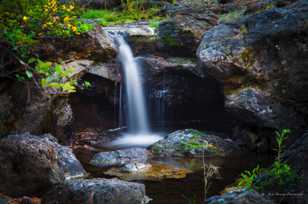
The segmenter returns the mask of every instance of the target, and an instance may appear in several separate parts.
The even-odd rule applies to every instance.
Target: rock
[[[211,134],[204,133],[196,130],[191,129],[182,130],[176,131],[170,134],[164,139],[158,142],[151,146],[151,150],[155,156],[165,157],[166,156],[177,156],[182,157],[186,155],[195,156],[202,156],[204,151],[205,156],[219,156],[226,157],[239,151],[236,144],[229,139],[224,139],[215,135]]]
[[[65,184],[56,187],[47,194],[43,199],[43,203],[50,204],[77,204],[75,203],[84,204],[88,203],[97,204],[146,204],[148,199],[145,194],[145,185],[136,183],[122,181],[117,179],[76,179],[67,181]]]
[[[91,161],[90,162],[91,165],[101,168],[108,168],[117,166],[118,167],[127,166],[124,168],[133,169],[128,167],[132,166],[129,164],[140,163],[146,163],[148,159],[149,153],[146,149],[142,148],[131,148],[127,149],[119,150],[107,152],[102,152],[95,154]]]
[[[203,33],[209,29],[217,23],[217,17],[208,9],[197,9],[181,5],[176,4],[174,5],[170,5],[166,8],[165,13],[171,17],[167,20],[159,24],[158,30],[158,34],[160,41],[162,45],[162,50],[173,56],[194,56],[197,49],[199,43],[202,38]]]
[[[53,185],[61,183],[68,179],[85,176],[87,174],[80,163],[75,157],[70,148],[59,145],[54,137],[48,134],[39,136],[32,135],[28,133],[23,134],[10,135],[1,139],[0,142],[0,161],[2,165],[0,167],[0,175],[2,179],[0,185],[0,191],[13,196],[18,196],[30,194],[35,194],[43,192],[48,189]]]
[[[241,137],[250,148],[264,149],[266,151],[270,149],[276,143],[275,138],[273,135],[275,130],[279,130],[285,128],[292,129],[292,135],[297,135],[302,132],[302,131],[305,126],[305,122],[303,118],[293,110],[284,106],[276,101],[269,95],[265,92],[255,88],[245,88],[236,93],[227,96],[226,105],[226,109],[233,115],[235,123],[234,126],[239,126],[249,128],[252,130],[255,129],[259,129],[259,134],[255,133],[255,137],[251,137],[252,132],[248,133],[247,131],[242,137],[240,133],[236,133],[235,137],[239,138]]]
[[[116,56],[116,50],[113,43],[104,31],[98,26],[94,29],[86,33],[76,36],[68,38],[52,38],[42,39],[41,42],[33,51],[43,58],[46,59],[56,59],[61,58],[62,60],[73,59],[85,59],[94,60],[98,62],[105,62],[112,59]]]
[[[219,123],[214,122],[216,118],[220,118],[219,113],[224,111],[224,99],[223,90],[221,84],[210,76],[204,76],[199,73],[199,69],[192,63],[186,60],[172,61],[173,57],[166,60],[158,57],[144,57],[139,59],[139,63],[143,66],[144,85],[146,88],[146,94],[150,110],[150,116],[153,122],[158,124],[161,123],[165,124],[166,126],[194,121],[200,121],[206,123],[207,127],[212,128]]]
[[[119,75],[118,71],[119,69],[119,65],[114,63],[97,63],[99,64],[94,64],[88,68],[88,73],[113,81],[119,81]]]
[[[294,200],[291,201],[296,203],[303,204],[308,202],[308,180],[304,173],[308,171],[307,157],[308,153],[308,133],[306,133],[300,137],[290,146],[286,149],[283,155],[283,161],[284,161],[291,165],[291,166],[296,172],[300,179],[300,181],[299,185],[297,185],[295,189],[291,189],[302,196],[295,196],[297,195],[290,197]]]
[[[307,44],[307,26],[306,22],[308,18],[307,11],[308,5],[307,1],[300,0],[286,7],[270,9],[245,18],[236,24],[221,24],[206,32],[200,45],[197,52],[198,59],[204,65],[204,72],[212,75],[225,82],[239,77],[243,77],[250,80],[243,80],[239,86],[248,86],[247,82],[252,83],[258,86],[262,86],[272,95],[280,99],[285,103],[295,102],[296,108],[302,112],[307,113],[307,109],[305,105],[308,96],[307,71],[306,67],[308,63],[307,58],[308,53]]]
[[[116,176],[122,179],[130,181],[160,181],[166,179],[181,179],[186,178],[186,175],[192,173],[192,171],[188,169],[184,168],[177,167],[172,165],[168,165],[160,163],[156,163],[152,164],[147,164],[142,166],[133,164],[134,168],[136,168],[137,169],[133,171],[131,167],[127,170],[122,168],[121,169],[117,168],[112,168],[105,172],[103,173],[106,175],[112,176]]]
[[[138,23],[134,23],[121,25],[114,26],[102,27],[102,30],[109,34],[113,36],[114,35],[121,34],[130,38],[131,37],[151,37],[155,36],[155,32],[153,28],[149,26],[148,22],[136,22]]]
[[[274,204],[274,202],[266,198],[262,195],[255,191],[252,191],[243,189],[239,189],[237,190],[225,193],[219,196],[213,196],[206,200],[205,204],[234,204],[232,203],[241,204]]]

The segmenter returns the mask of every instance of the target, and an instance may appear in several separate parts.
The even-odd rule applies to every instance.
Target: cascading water
[[[118,46],[118,56],[122,66],[124,78],[124,86],[125,96],[121,99],[126,101],[126,110],[127,112],[126,123],[128,127],[128,133],[124,134],[120,139],[114,141],[112,144],[116,146],[147,146],[152,144],[161,139],[163,139],[160,136],[152,134],[150,130],[147,110],[141,76],[140,72],[140,68],[134,57],[131,49],[122,36],[118,35],[116,39]],[[121,113],[124,110],[120,110]]]

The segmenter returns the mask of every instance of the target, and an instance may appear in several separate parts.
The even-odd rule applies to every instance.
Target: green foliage
[[[149,26],[154,29],[157,29],[158,28],[161,21],[157,19],[151,19],[149,22]]]
[[[75,69],[71,68],[65,68],[63,67],[59,64],[37,60],[37,62],[35,68],[35,72],[39,74],[40,76],[40,86],[50,94],[63,94],[72,93],[76,91],[77,80],[72,79],[72,75]]]
[[[244,187],[248,189],[251,189],[253,186],[256,178],[262,173],[263,169],[261,169],[259,165],[257,167],[250,171],[247,170],[242,173],[240,178],[237,182],[238,187]]]
[[[281,161],[281,155],[283,150],[285,146],[284,147],[284,143],[290,133],[290,130],[288,129],[284,129],[279,132],[277,131],[275,132],[276,136],[276,140],[277,146],[278,146],[276,150],[277,150],[277,161]]]
[[[283,189],[291,185],[297,184],[298,177],[293,169],[286,163],[281,161],[281,154],[284,148],[284,143],[290,133],[290,129],[284,129],[276,133],[276,140],[278,148],[277,151],[277,155],[276,159],[271,167],[266,169],[262,169],[258,166],[251,171],[246,171],[242,173],[240,179],[238,179],[237,184],[238,187],[244,187],[248,189],[255,189],[260,191],[269,190],[274,187]]]
[[[81,18],[88,19],[92,19],[96,20],[99,24],[103,26],[107,26],[126,23],[130,23],[142,20],[150,20],[148,19],[158,20],[162,18],[156,15],[160,9],[157,7],[153,7],[148,9],[142,10],[137,9],[133,10],[117,10],[95,9],[87,9],[81,14]]]

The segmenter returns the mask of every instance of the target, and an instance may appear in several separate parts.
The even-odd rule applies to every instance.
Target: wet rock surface
[[[116,150],[118,151],[103,152],[95,154],[91,161],[90,160],[90,164],[96,167],[103,168],[108,168],[117,166],[118,167],[122,167],[130,169],[134,168],[130,165],[132,165],[136,163],[143,163],[143,164],[147,162],[149,156],[149,152],[146,149],[142,148],[128,148],[130,149]]]
[[[229,156],[235,153],[239,153],[240,151],[235,143],[229,139],[224,139],[209,133],[201,132],[196,130],[190,129],[181,130],[174,132],[170,134],[164,139],[158,142],[151,146],[151,150],[155,156],[161,156],[159,157],[170,156],[180,157],[187,156],[202,156],[204,151],[205,156]]]
[[[153,58],[138,58],[139,62],[143,65],[144,71],[143,69],[144,82],[146,89],[146,94],[149,105],[152,121],[158,123],[164,121],[165,124],[171,123],[180,123],[184,121],[204,121],[207,123],[207,127],[215,127],[214,121],[220,117],[219,113],[223,112],[224,108],[224,96],[222,86],[221,84],[210,76],[204,76],[200,74],[198,68],[191,62],[187,63],[180,60],[172,62],[172,58],[168,60],[164,60],[160,58]]]
[[[56,139],[52,136],[48,134],[39,136],[32,135],[28,133],[15,135],[10,135],[1,139],[0,142],[0,159],[1,163],[0,172],[1,177],[0,190],[1,191],[13,196],[17,196],[37,193],[39,192],[43,192],[53,185],[61,183],[68,179],[72,178],[85,176],[87,174],[80,163],[73,154],[71,149],[58,144]]]
[[[243,189],[238,189],[240,190],[237,190],[225,193],[220,196],[214,196],[209,198],[205,203],[208,204],[231,204],[235,203],[240,204],[262,204],[260,203],[267,204],[274,204],[274,202],[262,196],[262,195],[255,191],[251,191]]]
[[[78,203],[83,204],[89,203],[98,204],[119,204],[117,203],[126,204],[145,204],[148,198],[145,195],[145,188],[143,184],[122,181],[117,179],[77,179],[68,181],[62,185],[56,187],[47,194],[43,199],[43,203],[50,204],[74,204]]]

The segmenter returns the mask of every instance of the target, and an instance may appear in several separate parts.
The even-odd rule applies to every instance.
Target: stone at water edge
[[[252,191],[244,189],[240,189],[225,193],[219,196],[213,196],[209,198],[205,201],[205,204],[274,204],[274,202],[265,197],[259,193],[255,191]]]
[[[54,137],[48,134],[38,136],[27,133],[22,134],[10,135],[0,139],[0,175],[1,179],[0,186],[0,192],[4,192],[13,196],[21,196],[31,194],[43,193],[49,189],[54,185],[63,183],[66,180],[73,178],[86,176],[86,173],[79,161],[75,157],[70,148],[59,145]]]
[[[150,200],[145,194],[145,186],[142,184],[135,183],[123,181],[116,179],[75,179],[66,182],[62,185],[56,186],[49,192],[45,195],[43,199],[43,203],[48,204],[89,204],[87,203],[96,204],[145,204]]]
[[[90,164],[96,167],[101,168],[120,167],[133,163],[146,163],[150,154],[148,150],[144,148],[131,148],[127,149],[119,150],[107,152],[103,152],[95,154],[93,158],[91,159]]]

